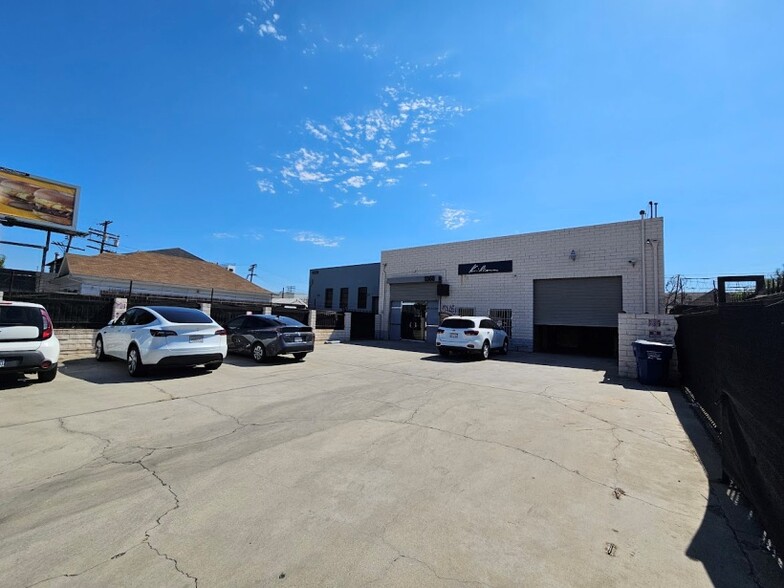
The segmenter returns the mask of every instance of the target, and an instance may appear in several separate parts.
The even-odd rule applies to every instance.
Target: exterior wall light
[[[569,255],[569,258],[573,261],[575,261],[577,257],[577,254],[575,250],[573,249],[572,249]]]

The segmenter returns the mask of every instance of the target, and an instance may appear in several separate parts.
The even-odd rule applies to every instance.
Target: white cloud
[[[364,196],[363,196],[356,201],[355,200],[355,205],[372,206],[376,204],[377,202],[376,200],[370,199]]]
[[[431,160],[424,157],[424,147],[435,140],[440,130],[457,118],[464,116],[469,110],[448,96],[423,94],[416,92],[409,80],[384,87],[375,106],[361,113],[345,113],[328,120],[304,119],[300,130],[303,141],[301,148],[277,156],[280,161],[272,172],[259,165],[250,169],[270,175],[267,179],[273,187],[279,189],[278,181],[294,191],[298,185],[316,187],[322,192],[332,189],[341,192],[360,189],[372,181],[379,186],[392,186],[397,182],[386,182],[386,178],[395,178],[412,166],[431,165]],[[308,36],[319,35],[313,29],[300,27],[299,34]],[[438,58],[429,68],[437,67],[444,59]],[[425,66],[411,67],[412,72],[419,67],[424,70]],[[361,42],[363,38],[355,38],[353,42]],[[324,42],[331,42],[324,37]]]
[[[313,136],[322,141],[327,141],[330,137],[330,133],[328,128],[324,125],[314,125],[311,121],[307,121],[305,125],[306,130],[310,132]]]
[[[218,239],[235,239],[239,237],[236,234],[224,232],[217,232],[212,234],[213,238]]]
[[[260,192],[265,193],[275,194],[276,192],[274,185],[270,180],[265,179],[257,180],[257,186]]]
[[[288,229],[274,228],[273,231],[279,233],[287,233],[288,231]]]
[[[353,176],[348,178],[344,183],[349,186],[358,189],[363,187],[366,183],[365,178],[361,176]]]
[[[261,166],[250,164],[248,164],[248,170],[253,171],[261,173],[268,173],[272,171],[271,169]]]
[[[447,207],[443,207],[441,215],[441,220],[444,227],[449,230],[454,230],[462,227],[470,221],[473,221],[470,217],[471,211],[463,209],[456,209]]]
[[[320,170],[326,160],[326,156],[321,153],[309,150],[305,148],[302,148],[283,157],[291,164],[280,171],[285,181],[296,179],[303,183],[323,183],[332,181],[331,177]]]
[[[278,31],[278,30],[274,23],[278,20],[276,19],[266,21],[258,25],[258,34],[262,37],[268,36],[273,38],[279,41],[284,41],[288,38]]]
[[[255,231],[251,231],[251,232],[245,234],[242,236],[248,239],[257,240],[255,241],[261,240],[264,238],[263,234]]]
[[[307,231],[303,231],[296,234],[293,238],[295,241],[300,242],[310,243],[317,246],[328,247],[337,247],[344,238],[342,237],[326,237],[317,233]]]
[[[341,201],[337,200],[334,198],[330,197],[330,199],[332,203],[332,207],[336,209],[339,208],[343,207],[345,203],[345,201]]]

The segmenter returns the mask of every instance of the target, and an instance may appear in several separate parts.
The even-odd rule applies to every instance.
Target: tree
[[[6,256],[2,254],[0,254],[0,268],[4,268],[5,263],[6,259]]]

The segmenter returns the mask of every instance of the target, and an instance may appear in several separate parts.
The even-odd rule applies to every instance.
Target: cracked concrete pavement
[[[3,586],[569,586],[775,586],[783,582],[779,562],[760,546],[760,533],[738,493],[717,482],[715,450],[687,403],[677,391],[653,389],[617,378],[611,361],[519,354],[483,362],[438,358],[427,346],[378,344],[320,346],[304,363],[281,359],[261,365],[233,356],[218,371],[176,370],[131,380],[120,363],[99,364],[88,358],[67,360],[52,385],[24,381],[0,390],[0,575]]]

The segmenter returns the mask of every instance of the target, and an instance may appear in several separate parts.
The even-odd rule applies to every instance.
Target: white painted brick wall
[[[618,355],[618,369],[620,377],[637,378],[636,361],[631,344],[638,339],[642,339],[664,343],[674,344],[677,327],[676,317],[672,315],[659,314],[655,315],[649,314],[619,314]],[[678,369],[677,350],[675,350],[670,365],[670,377],[677,377]]]
[[[379,338],[388,339],[390,291],[387,279],[393,277],[438,274],[450,287],[450,296],[441,299],[441,306],[473,307],[478,315],[488,314],[491,308],[512,309],[513,345],[531,351],[533,343],[533,281],[538,279],[622,276],[623,308],[626,313],[639,313],[643,311],[642,294],[642,245],[640,220],[617,223],[386,251],[381,254],[380,298],[379,309],[381,314]],[[649,312],[654,312],[654,291],[659,290],[659,312],[664,310],[663,218],[646,219],[646,237],[658,240],[659,275],[658,286],[653,284],[653,249],[646,245],[646,280]],[[513,261],[513,273],[458,276],[458,264],[478,262],[509,260]],[[573,248],[578,257],[573,262],[568,256]]]
[[[89,355],[93,353],[93,341],[97,330],[91,329],[56,329],[55,334],[60,344],[61,352],[61,356],[68,356]]]

